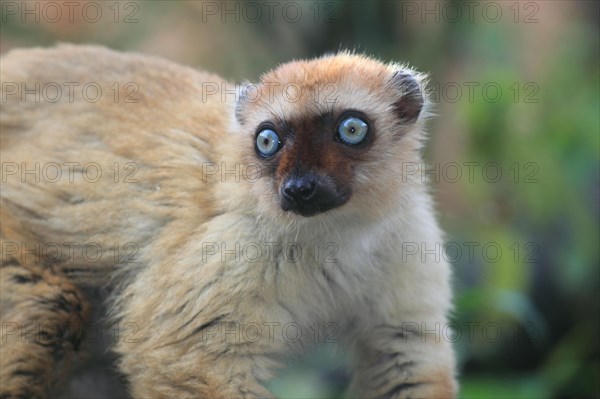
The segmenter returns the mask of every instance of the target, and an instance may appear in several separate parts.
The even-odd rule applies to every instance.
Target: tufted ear
[[[236,85],[236,96],[235,113],[235,117],[238,123],[242,124],[245,122],[244,111],[247,104],[247,97],[246,90],[242,87],[246,84],[242,85]]]
[[[250,81],[245,81],[239,84],[236,84],[236,96],[235,113],[235,117],[240,124],[244,124],[247,119],[247,109],[251,102],[255,102],[259,99],[260,95],[260,88],[259,84],[248,82]]]
[[[424,105],[424,94],[421,85],[421,80],[414,72],[406,70],[398,70],[392,74],[392,85],[398,94],[397,100],[393,105],[394,112],[403,123],[414,123],[418,118]]]

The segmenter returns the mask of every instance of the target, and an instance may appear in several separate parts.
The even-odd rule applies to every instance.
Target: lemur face
[[[392,147],[401,146],[403,137],[417,120],[424,103],[418,75],[394,65],[385,65],[365,57],[345,53],[316,60],[288,63],[263,76],[259,84],[245,86],[235,112],[240,125],[250,131],[254,160],[263,166],[272,183],[266,190],[271,190],[281,210],[307,217],[326,212],[350,202],[358,191],[364,191],[369,184],[386,184],[381,179],[389,174],[390,168],[380,161],[394,162],[393,156],[387,156]]]
[[[257,128],[255,143],[255,151],[260,160],[272,166],[275,173],[276,186],[281,208],[304,216],[311,216],[341,206],[349,200],[352,194],[352,164],[359,162],[374,139],[374,124],[365,114],[357,110],[345,110],[341,112],[330,110],[319,113],[309,114],[288,120],[266,121]]]

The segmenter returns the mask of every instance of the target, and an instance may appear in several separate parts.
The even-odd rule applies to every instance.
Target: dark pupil
[[[268,138],[264,138],[263,141],[264,146],[268,146],[269,142],[269,139]]]
[[[349,129],[350,133],[354,134],[356,130],[354,126],[351,126]]]

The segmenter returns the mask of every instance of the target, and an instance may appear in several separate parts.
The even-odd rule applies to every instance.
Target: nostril
[[[287,182],[283,189],[284,195],[288,197],[293,199],[297,195],[297,191],[295,187]]]
[[[303,182],[303,183],[299,188],[299,193],[302,197],[304,199],[308,199],[314,194],[316,190],[315,189],[316,186],[313,180],[308,182]]]
[[[301,178],[297,179],[291,179],[286,182],[282,190],[283,194],[286,198],[295,202],[300,202],[310,200],[314,195],[316,191],[316,182],[312,179],[306,179]]]

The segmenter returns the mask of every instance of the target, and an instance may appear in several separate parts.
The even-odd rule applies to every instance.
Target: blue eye
[[[256,148],[260,154],[266,157],[273,155],[277,152],[281,144],[280,138],[274,130],[270,129],[264,129],[257,135],[256,140]]]
[[[364,140],[368,131],[368,125],[364,121],[359,118],[355,117],[349,117],[342,121],[338,128],[338,135],[341,140],[346,143],[352,145],[358,144]]]

